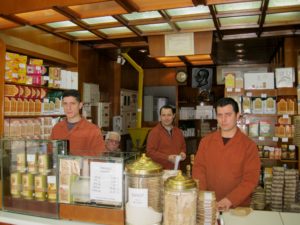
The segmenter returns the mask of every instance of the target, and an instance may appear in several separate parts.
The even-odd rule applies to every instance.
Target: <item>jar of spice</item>
[[[162,175],[163,169],[161,165],[154,162],[148,157],[144,153],[140,158],[134,162],[130,164],[126,165],[125,170],[126,174],[126,224],[135,225],[148,225],[161,224],[162,218],[161,194],[162,186]]]
[[[164,189],[164,225],[196,225],[197,205],[197,198],[198,192],[196,182],[192,179],[188,177],[182,175],[181,171],[179,171],[177,176],[168,178],[169,179],[165,182]]]

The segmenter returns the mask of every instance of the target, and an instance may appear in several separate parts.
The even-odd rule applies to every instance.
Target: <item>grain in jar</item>
[[[126,197],[127,195],[126,204],[126,224],[135,225],[148,225],[161,224],[162,216],[161,198],[162,180],[162,166],[154,162],[148,157],[147,158],[144,153],[139,159],[130,164],[126,165],[125,172],[126,170]]]
[[[196,220],[197,198],[197,194],[198,194],[196,182],[192,179],[188,177],[182,175],[180,170],[177,175],[178,176],[169,177],[164,186],[164,220],[163,225],[196,225]]]

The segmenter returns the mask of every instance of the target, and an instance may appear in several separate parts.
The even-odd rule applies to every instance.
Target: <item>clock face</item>
[[[178,72],[177,72],[176,76],[176,80],[181,83],[185,82],[187,79],[187,73],[184,71],[180,71]]]

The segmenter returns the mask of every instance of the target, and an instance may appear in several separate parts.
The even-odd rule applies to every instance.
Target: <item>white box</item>
[[[275,71],[275,75],[276,87],[279,88],[288,87],[292,87],[294,86],[295,78],[295,71],[293,67],[290,67],[286,68],[276,68]]]
[[[270,73],[245,73],[244,76],[244,85],[245,89],[251,90],[256,89],[274,89],[274,73],[272,72],[268,72]]]

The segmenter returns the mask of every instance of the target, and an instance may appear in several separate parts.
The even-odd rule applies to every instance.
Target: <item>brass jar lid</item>
[[[126,165],[125,171],[130,174],[141,175],[149,175],[154,174],[161,173],[163,169],[161,165],[151,160],[152,159],[148,157],[144,154],[142,154],[142,156],[131,164]]]
[[[192,189],[197,187],[196,182],[192,179],[188,177],[182,175],[182,173],[179,169],[177,176],[174,176],[167,179],[164,186],[166,190],[185,190]]]

